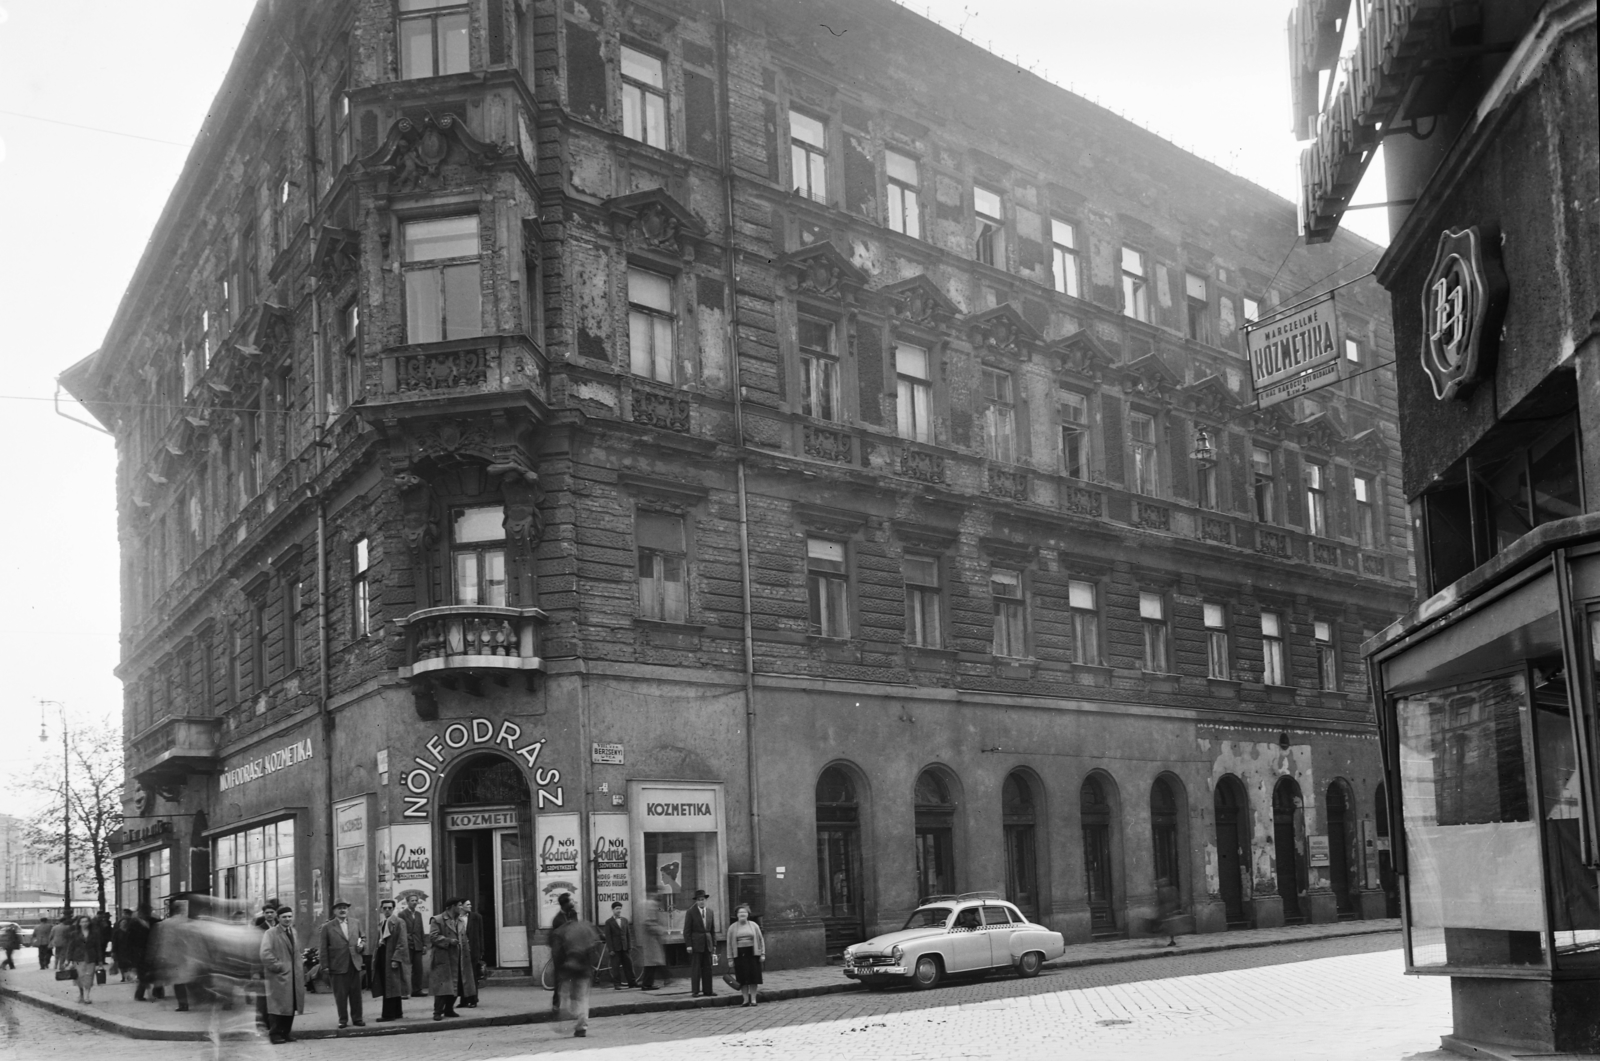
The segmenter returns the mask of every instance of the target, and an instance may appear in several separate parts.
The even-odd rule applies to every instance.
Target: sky
[[[98,348],[242,34],[253,0],[0,0],[0,454],[0,496],[6,499],[0,539],[0,813],[27,812],[36,799],[9,788],[43,754],[60,754],[59,709],[38,700],[63,702],[73,725],[118,725],[122,692],[115,676],[119,615],[114,487],[115,453],[111,438],[61,417],[52,402],[57,374]],[[1291,136],[1284,31],[1290,0],[1232,0],[1220,5],[1189,0],[945,0],[904,5],[1288,199],[1296,198],[1298,145]],[[1352,214],[1351,229],[1385,243],[1383,210]],[[1354,201],[1381,200],[1381,173],[1375,168]],[[42,715],[51,742],[38,741]],[[67,401],[64,412],[87,419]]]

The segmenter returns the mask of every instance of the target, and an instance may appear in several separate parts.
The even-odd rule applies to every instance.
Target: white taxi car
[[[924,899],[900,931],[883,934],[845,949],[843,974],[876,989],[907,981],[919,989],[932,988],[948,975],[985,974],[998,969],[1014,969],[1020,977],[1037,976],[1044,962],[1064,955],[1063,935],[1028,921],[1017,907],[991,893],[970,893],[959,896],[935,896]]]

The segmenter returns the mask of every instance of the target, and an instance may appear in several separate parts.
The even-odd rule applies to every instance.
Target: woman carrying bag
[[[74,925],[68,929],[65,947],[65,970],[70,969],[74,973],[81,1003],[92,1004],[91,994],[97,967],[103,963],[105,943],[89,916],[80,916]]]
[[[765,958],[764,936],[759,925],[750,920],[750,907],[741,904],[736,910],[736,919],[729,927],[725,936],[729,962],[733,969],[733,975],[744,999],[741,1008],[757,1006],[758,987],[763,983],[762,968]]]

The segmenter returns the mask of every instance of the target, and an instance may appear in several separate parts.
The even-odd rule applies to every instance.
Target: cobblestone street
[[[1448,981],[1403,976],[1395,936],[1387,934],[1210,954],[1184,954],[1133,963],[1050,970],[1032,982],[1002,977],[925,992],[853,993],[770,1003],[753,1012],[731,1008],[596,1018],[586,1040],[572,1039],[569,1024],[462,1029],[450,1033],[312,1041],[277,1049],[258,1042],[225,1042],[220,1053],[196,1043],[130,1041],[26,1006],[6,1002],[4,1052],[20,1061],[84,1056],[114,1050],[117,1061],[175,1061],[299,1057],[306,1061],[427,1058],[431,1061],[504,1061],[575,1050],[592,1059],[638,1058],[641,1046],[662,1043],[695,1058],[1021,1058],[1201,1061],[1270,1058],[1383,1061],[1434,1057],[1439,1035],[1449,1030]]]

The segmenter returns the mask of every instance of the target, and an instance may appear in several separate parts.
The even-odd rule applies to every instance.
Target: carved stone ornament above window
[[[1220,376],[1211,374],[1182,389],[1191,409],[1195,412],[1226,420],[1231,417],[1242,405]]]
[[[329,288],[337,288],[355,273],[359,258],[359,233],[352,230],[324,224],[315,236],[312,257],[312,269],[321,282]]]
[[[1332,454],[1340,449],[1346,438],[1346,433],[1335,415],[1329,412],[1321,412],[1310,418],[1296,424],[1298,439],[1302,448],[1316,451],[1325,454]]]
[[[1117,360],[1089,329],[1082,329],[1069,336],[1051,344],[1049,349],[1057,356],[1062,370],[1094,382],[1101,382],[1106,371],[1116,364]]]
[[[236,344],[236,350],[249,357],[263,358],[270,364],[280,360],[289,353],[292,346],[292,311],[284,306],[265,300],[260,304],[260,311],[248,333],[249,342]]]
[[[831,243],[823,242],[783,256],[778,261],[778,268],[789,291],[853,304],[857,295],[867,282],[866,274],[859,269]]]
[[[794,505],[794,515],[798,522],[808,530],[843,536],[853,535],[866,525],[868,517],[865,513],[816,504],[801,502]]]
[[[968,316],[965,321],[970,340],[975,350],[1027,358],[1043,344],[1042,337],[1024,318],[1014,304],[1009,302],[989,310]]]
[[[888,300],[894,315],[899,320],[929,328],[936,328],[947,325],[960,316],[960,309],[924,274],[883,287],[879,293]]]
[[[1294,433],[1295,425],[1281,406],[1275,406],[1252,414],[1247,421],[1255,432],[1271,439],[1281,441]]]
[[[1124,393],[1162,402],[1170,402],[1182,385],[1182,380],[1154,352],[1134,360],[1124,368],[1122,375]]]
[[[469,131],[462,117],[449,113],[435,115],[431,113],[419,118],[401,117],[392,124],[383,144],[374,152],[359,160],[358,167],[365,174],[388,170],[393,188],[400,191],[437,187],[442,181],[441,169],[448,162],[481,166],[515,156],[515,152],[507,145],[480,140]]]
[[[697,243],[708,235],[706,228],[692,212],[663,189],[655,188],[609,199],[604,204],[613,235],[631,247],[671,254],[686,259],[692,258]]]
[[[1345,451],[1355,463],[1370,468],[1381,468],[1388,459],[1389,451],[1379,428],[1373,427],[1348,438]]]

